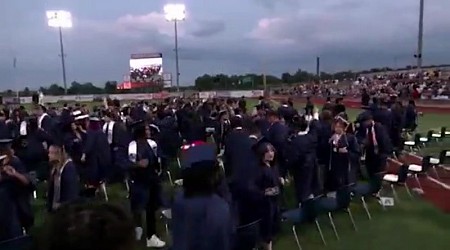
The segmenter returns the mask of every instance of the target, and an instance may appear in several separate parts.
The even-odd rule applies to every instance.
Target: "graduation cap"
[[[75,122],[76,121],[83,120],[89,118],[89,115],[88,114],[84,114],[79,110],[75,110],[77,111],[72,112],[72,116]]]
[[[152,133],[154,132],[159,133],[160,133],[160,130],[158,126],[152,123],[152,124],[149,125],[149,127]]]
[[[365,112],[361,113],[358,117],[358,121],[356,122],[361,123],[362,123],[369,120],[373,119],[372,115],[370,115],[372,114],[368,112]]]
[[[211,119],[213,119],[214,120],[215,118],[216,120],[219,114],[217,111],[213,111],[212,113],[211,111],[210,118]]]
[[[218,116],[219,118],[227,114],[227,111],[225,110],[221,110],[220,112],[219,110]]]
[[[97,115],[93,115],[89,116],[88,114],[89,120],[89,121],[94,122],[101,122],[102,121]]]
[[[259,152],[265,145],[270,144],[269,140],[265,137],[261,137],[252,147],[253,150],[257,152]]]
[[[338,115],[338,116],[335,117],[334,120],[335,123],[341,123],[345,126],[343,127],[346,127],[351,123],[342,117]]]
[[[5,138],[4,139],[0,139],[0,151],[4,151],[5,149],[9,149],[11,146],[13,142],[13,139],[9,139]]]
[[[203,162],[207,161],[216,162],[217,158],[216,147],[214,144],[208,143],[204,143],[198,144],[186,145],[182,147],[181,162],[181,167],[184,169],[188,169],[193,167],[197,163]]]
[[[146,121],[144,120],[140,120],[132,122],[129,126],[130,128],[133,132],[139,130],[145,130],[145,128],[147,125]]]

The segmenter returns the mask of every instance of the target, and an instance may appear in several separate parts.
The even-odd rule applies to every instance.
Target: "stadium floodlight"
[[[63,79],[65,94],[67,94],[67,83],[66,79],[65,58],[63,41],[62,30],[64,28],[72,28],[73,25],[72,20],[72,16],[70,12],[62,10],[50,10],[52,11],[47,11],[46,14],[48,25],[50,27],[59,29],[60,47],[62,69],[63,73]]]
[[[177,90],[179,93],[179,77],[180,75],[179,70],[179,66],[178,45],[178,22],[181,21],[185,20],[186,16],[186,8],[184,4],[168,4],[164,6],[165,17],[167,21],[171,21],[174,22],[175,38],[175,49],[176,71],[176,78]]]

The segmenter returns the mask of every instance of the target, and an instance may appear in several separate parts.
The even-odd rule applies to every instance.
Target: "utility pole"
[[[415,57],[417,60],[417,70],[420,71],[421,71],[422,66],[422,62],[423,42],[423,33],[424,5],[424,0],[420,0],[420,8],[419,19],[419,23],[418,40],[417,53],[415,56]]]

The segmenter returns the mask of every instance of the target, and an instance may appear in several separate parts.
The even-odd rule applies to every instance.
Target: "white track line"
[[[448,185],[434,178],[427,176],[427,179],[433,182],[443,188],[447,190],[450,190],[450,185]]]
[[[450,185],[449,185],[438,180],[432,177],[428,176],[427,175],[427,179],[431,181],[436,184],[445,189],[450,190]],[[412,157],[414,157],[418,159],[422,160],[422,157],[418,156],[419,155],[412,154],[408,152],[407,153],[408,155]],[[450,168],[441,166],[445,169],[450,169]],[[399,162],[395,160],[397,163],[401,163]]]

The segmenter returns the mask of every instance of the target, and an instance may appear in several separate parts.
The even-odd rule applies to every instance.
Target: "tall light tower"
[[[180,91],[179,86],[179,79],[180,75],[179,68],[178,44],[178,22],[181,21],[185,20],[186,16],[186,8],[184,4],[168,4],[164,6],[164,8],[165,16],[166,20],[174,22],[175,40],[175,49],[176,71],[176,76],[177,92],[179,92]]]
[[[424,0],[420,0],[420,5],[419,22],[418,41],[417,52],[414,56],[417,60],[417,67],[418,71],[420,71],[422,67],[422,62],[423,42],[423,29],[424,9]]]
[[[67,82],[66,77],[65,58],[63,40],[62,33],[62,29],[67,28],[72,28],[73,24],[72,21],[72,17],[70,12],[61,10],[58,10],[54,11],[47,11],[46,14],[49,28],[50,27],[57,28],[59,29],[59,33],[61,60],[63,77],[64,89],[66,95],[67,93]]]

